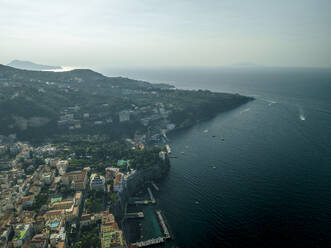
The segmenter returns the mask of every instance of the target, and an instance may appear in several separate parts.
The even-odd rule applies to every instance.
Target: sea
[[[167,176],[158,184],[160,191],[153,194],[157,200],[157,208],[161,208],[173,235],[173,240],[164,246],[169,247],[331,247],[331,69],[304,68],[241,67],[237,68],[143,68],[123,69],[109,68],[100,70],[106,75],[128,77],[156,83],[169,83],[180,89],[207,89],[212,91],[236,93],[249,96],[254,96],[255,100],[230,111],[220,114],[211,120],[200,123],[191,128],[173,133],[169,137],[169,143],[176,158],[171,159],[171,168]],[[150,232],[154,225],[150,224],[145,229]]]

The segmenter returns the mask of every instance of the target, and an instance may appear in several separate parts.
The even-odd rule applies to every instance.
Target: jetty
[[[164,235],[164,239],[168,239],[171,238],[170,232],[169,231],[165,223],[165,221],[161,213],[161,210],[157,210],[154,212],[156,212],[158,219],[160,223],[162,229],[165,236]]]
[[[155,204],[156,202],[156,201],[152,193],[150,188],[148,186],[147,190],[149,194],[151,203]]]
[[[150,198],[149,200],[133,200],[133,204],[140,205],[156,204],[156,201],[154,197],[150,188],[148,186],[147,190]]]
[[[160,244],[165,242],[165,239],[162,237],[157,237],[159,238],[155,238],[144,241],[137,242],[130,245],[137,247],[146,247],[148,246]]]
[[[154,183],[154,181],[151,182],[152,186],[156,189],[155,190],[159,191],[159,187]]]
[[[137,200],[139,201],[134,201],[134,204],[141,205],[149,205],[147,204],[152,203],[148,200]]]
[[[142,212],[139,212],[135,213],[126,213],[125,218],[130,219],[140,218],[144,218],[144,213]]]

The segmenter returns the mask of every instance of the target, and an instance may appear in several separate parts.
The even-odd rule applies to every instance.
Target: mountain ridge
[[[60,66],[54,66],[39,64],[29,61],[20,60],[14,59],[16,60],[13,60],[9,63],[7,65],[18,69],[33,70],[37,71],[50,70],[59,70],[63,68]]]
[[[67,135],[106,135],[114,140],[126,137],[132,138],[136,133],[146,133],[158,135],[160,129],[167,129],[170,124],[177,127],[184,127],[192,124],[200,120],[206,120],[214,116],[218,113],[232,109],[253,99],[238,94],[218,93],[205,90],[187,90],[175,89],[170,85],[162,85],[121,77],[108,77],[89,69],[79,69],[61,72],[22,70],[0,64],[0,135],[7,136],[14,133],[22,140],[41,142],[46,138],[63,137]]]

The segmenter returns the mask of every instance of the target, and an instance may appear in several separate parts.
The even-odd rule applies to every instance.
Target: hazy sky
[[[219,66],[245,62],[267,65],[288,66],[314,66],[331,67],[331,0],[189,0],[51,0],[0,0],[0,63],[6,64],[13,59],[23,59],[45,64],[88,66]]]

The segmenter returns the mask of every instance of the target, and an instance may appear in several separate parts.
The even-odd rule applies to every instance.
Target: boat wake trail
[[[239,112],[239,114],[243,114],[242,113],[250,111],[250,108],[247,108]]]
[[[274,104],[279,103],[277,102],[272,100],[264,99],[260,99],[268,103],[268,106],[270,106]]]
[[[299,118],[301,121],[305,121],[306,119],[305,113],[304,112],[301,106],[297,107],[299,108]]]

